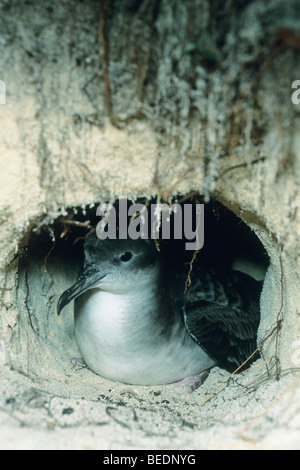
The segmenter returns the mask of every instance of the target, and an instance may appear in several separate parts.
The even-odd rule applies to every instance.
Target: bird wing
[[[183,307],[183,315],[186,328],[190,335],[208,355],[214,359],[220,367],[232,372],[248,359],[257,347],[257,331],[260,319],[260,296],[262,283],[245,274],[234,271],[224,274],[217,274],[212,271],[202,275],[200,280],[194,276],[186,301]],[[248,367],[250,363],[258,357],[258,352],[251,359],[241,370]]]

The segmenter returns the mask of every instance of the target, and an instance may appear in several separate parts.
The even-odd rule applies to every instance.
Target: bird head
[[[84,268],[74,285],[65,291],[61,296],[58,302],[57,309],[58,315],[67,304],[89,290],[96,289],[121,295],[131,290],[140,289],[151,281],[158,270],[159,258],[159,254],[153,241],[140,239],[135,240],[129,239],[123,240],[115,239],[110,239],[100,240],[95,233],[87,237],[84,246]]]

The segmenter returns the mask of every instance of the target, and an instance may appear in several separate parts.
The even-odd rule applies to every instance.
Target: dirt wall
[[[7,448],[279,448],[299,447],[299,344],[300,320],[299,312],[300,218],[299,210],[300,142],[300,106],[291,101],[293,81],[300,78],[299,55],[299,5],[297,1],[212,1],[117,1],[71,2],[2,1],[0,7],[0,79],[6,83],[6,104],[0,104],[0,225],[1,307],[0,330],[0,418],[0,447]],[[72,256],[70,263],[54,252],[48,259],[47,270],[43,269],[44,256],[33,243],[32,235],[47,227],[50,234],[54,220],[71,208],[85,208],[100,201],[113,201],[121,196],[149,198],[155,196],[161,200],[191,194],[202,194],[207,202],[214,197],[241,218],[262,242],[270,259],[261,301],[262,320],[259,332],[263,353],[260,365],[220,386],[227,374],[216,368],[202,388],[190,395],[173,387],[133,387],[109,382],[84,369],[73,368],[68,357],[78,354],[73,336],[72,310],[58,320],[54,312],[59,294],[73,281],[77,265]],[[217,387],[216,394],[203,403]]]

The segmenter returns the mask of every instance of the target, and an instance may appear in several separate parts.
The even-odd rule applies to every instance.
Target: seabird
[[[190,274],[190,286],[186,289],[188,266],[173,252],[173,257],[167,256],[162,248],[159,252],[153,240],[110,240],[101,240],[94,234],[86,238],[84,246],[85,266],[74,285],[64,292],[59,299],[57,309],[58,315],[66,305],[74,299],[75,335],[82,358],[89,368],[101,376],[119,382],[142,385],[154,385],[174,383],[190,377],[194,377],[194,384],[191,389],[196,388],[206,379],[209,369],[216,365],[231,372],[240,366],[256,349],[257,333],[260,317],[260,296],[262,284],[243,272],[228,270],[223,272],[202,266],[200,262],[194,261]]]

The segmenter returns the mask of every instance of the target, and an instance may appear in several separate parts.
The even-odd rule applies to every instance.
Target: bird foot
[[[174,386],[188,385],[187,388],[188,393],[191,393],[203,384],[209,375],[210,371],[210,369],[202,371],[198,374],[193,375],[185,378],[175,383]]]
[[[84,362],[83,358],[79,357],[72,357],[74,358],[70,358],[70,361],[73,366],[79,365],[83,367],[87,367],[85,362]]]

